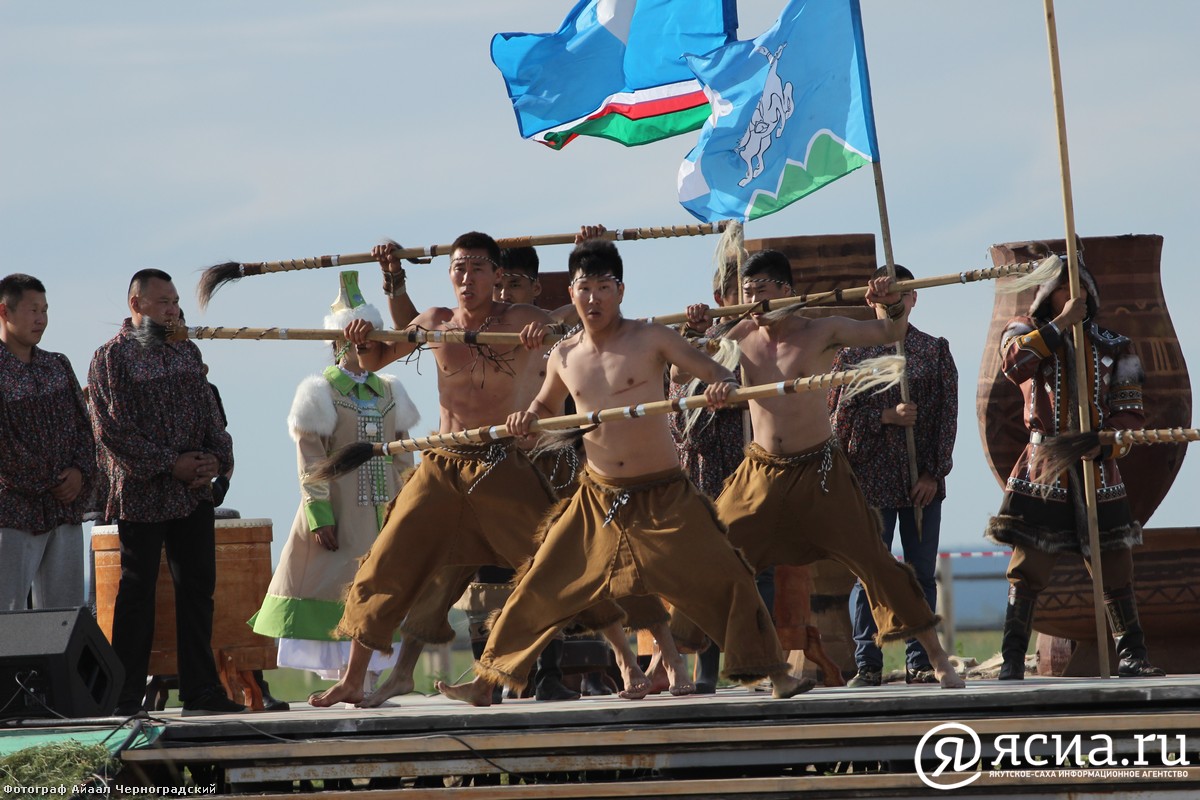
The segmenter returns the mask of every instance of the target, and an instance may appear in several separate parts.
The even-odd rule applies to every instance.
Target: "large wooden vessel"
[[[1146,373],[1144,392],[1148,428],[1186,427],[1190,424],[1192,400],[1188,374],[1182,350],[1171,321],[1161,287],[1160,262],[1163,239],[1155,234],[1083,238],[1085,263],[1095,279],[1102,299],[1097,324],[1132,338]],[[999,336],[1009,319],[1026,313],[1037,290],[1032,289],[1016,294],[997,294],[979,374],[977,409],[985,457],[1002,487],[1029,437],[1023,423],[1021,390],[1000,375]],[[1145,524],[1166,495],[1181,466],[1187,447],[1183,444],[1136,448],[1120,462],[1135,518]],[[1028,241],[995,245],[991,248],[993,263],[999,266],[1035,259]],[[1044,240],[1054,252],[1064,253],[1064,241]]]

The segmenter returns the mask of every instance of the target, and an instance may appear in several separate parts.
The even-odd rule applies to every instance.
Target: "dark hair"
[[[150,280],[156,279],[169,282],[173,280],[171,276],[164,271],[152,268],[148,268],[139,271],[133,275],[130,282],[127,296],[130,297],[141,293]]]
[[[743,278],[761,276],[773,281],[779,282],[790,287],[793,287],[793,277],[789,260],[783,253],[775,250],[761,250],[750,255],[742,265],[741,274]]]
[[[614,243],[604,239],[589,239],[574,247],[568,258],[568,270],[570,281],[583,276],[595,276],[612,275],[619,281],[623,281],[623,261]]]
[[[539,258],[533,246],[518,247],[502,249],[500,262],[505,271],[516,271],[527,275],[533,279],[539,276]]]
[[[895,274],[897,280],[914,280],[915,278],[912,272],[900,264],[894,264]],[[887,275],[888,271],[886,265],[882,265],[874,272],[873,277],[882,277]]]
[[[451,254],[457,249],[470,250],[481,249],[486,251],[488,256],[498,268],[502,261],[500,248],[492,237],[484,233],[476,231],[471,231],[461,235],[454,240],[451,249]]]
[[[0,302],[11,308],[17,306],[26,291],[33,291],[45,294],[45,288],[40,280],[27,274],[15,273],[0,279]]]

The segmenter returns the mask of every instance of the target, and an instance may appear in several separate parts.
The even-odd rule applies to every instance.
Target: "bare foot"
[[[676,651],[675,658],[669,658],[664,655],[663,664],[666,672],[669,677],[669,692],[675,696],[681,696],[695,693],[696,689],[695,685],[689,677],[684,659]]]
[[[322,692],[313,692],[308,699],[309,704],[315,707],[330,707],[339,703],[348,703],[359,704],[363,699],[362,686],[352,686],[342,680]]]
[[[786,699],[813,689],[817,683],[811,678],[797,678],[786,672],[771,676],[773,697],[777,699]]]
[[[634,663],[620,666],[624,687],[618,694],[620,698],[633,700],[644,699],[650,692],[652,687],[650,681],[642,670]]]
[[[661,651],[657,648],[655,648],[650,662],[645,673],[651,684],[648,694],[657,694],[670,689],[670,679],[666,671]]]
[[[448,698],[469,703],[478,707],[484,707],[492,705],[492,698],[493,684],[477,678],[471,682],[453,685],[442,681],[437,681],[435,685],[438,691]]]
[[[966,683],[964,679],[956,673],[948,658],[937,663],[934,668],[935,674],[938,678],[942,689],[962,689],[966,687]]]
[[[415,682],[411,674],[406,674],[394,668],[386,680],[376,686],[372,692],[356,703],[356,707],[367,708],[378,707],[392,697],[409,693],[415,689]]]

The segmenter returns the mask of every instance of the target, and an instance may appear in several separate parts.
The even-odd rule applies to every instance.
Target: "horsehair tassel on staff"
[[[219,288],[243,277],[277,272],[334,267],[375,262],[375,257],[370,252],[341,255],[331,255],[283,261],[246,263],[230,262],[215,265],[204,270],[197,287],[197,295],[201,309],[205,307]],[[663,227],[649,227],[609,230],[597,237],[613,241],[624,241],[704,235],[722,232],[728,223],[723,222]],[[500,248],[511,248],[574,243],[577,233],[571,233],[513,237],[495,240]],[[397,257],[411,260],[451,254],[452,244],[399,249],[393,254]]]
[[[304,329],[273,327],[268,328],[187,326],[167,325],[166,341],[210,339],[266,341],[338,341],[346,339],[342,331],[333,329]],[[372,341],[403,342],[420,344],[521,345],[520,333],[453,329],[448,330],[372,330],[366,337]],[[700,338],[689,340],[695,347],[711,354],[718,352],[725,340],[714,338]],[[567,337],[562,325],[553,325],[541,341],[548,346]]]
[[[874,359],[865,360],[855,369],[811,376],[777,383],[756,385],[732,390],[725,401],[729,403],[739,403],[769,397],[829,389],[838,386],[850,386],[853,394],[871,390],[882,391],[896,384],[904,373],[904,359],[894,356],[884,356]],[[452,445],[494,442],[511,436],[506,424],[383,443],[359,442],[345,446],[317,464],[308,474],[314,480],[330,480],[354,470],[373,457],[404,451],[411,452]],[[576,428],[618,420],[654,416],[683,411],[707,403],[702,395],[548,418],[531,424],[531,433]]]
[[[1038,276],[1039,284],[1060,268],[1057,256],[1052,256],[1045,259],[916,279],[896,282],[894,288],[900,292],[931,287],[986,281],[1017,275]],[[806,306],[866,298],[867,287],[861,286],[782,298],[765,302],[710,308],[706,316],[712,318],[740,316],[755,311],[771,311],[796,306]],[[645,321],[668,325],[684,322],[688,318],[684,312],[645,318]]]
[[[1077,463],[1102,445],[1115,445],[1122,448],[1126,445],[1175,444],[1200,441],[1200,428],[1171,428],[1167,429],[1122,429],[1068,433],[1045,439],[1035,448],[1030,464],[1031,481],[1041,484],[1049,484],[1072,465]]]

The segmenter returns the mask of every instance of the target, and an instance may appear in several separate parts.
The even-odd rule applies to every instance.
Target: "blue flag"
[[[681,164],[678,181],[680,204],[704,222],[732,218],[745,221],[765,216],[878,158],[859,4],[857,0],[791,0],[772,29],[753,40],[736,42],[687,60],[708,94],[711,110],[697,144]]]
[[[492,59],[503,76],[516,115],[521,136],[560,149],[579,134],[606,138],[628,145],[642,144],[700,128],[708,114],[707,98],[684,58],[684,53],[705,53],[736,39],[737,20],[734,0],[583,0],[574,7],[555,34],[499,33],[492,38]]]

